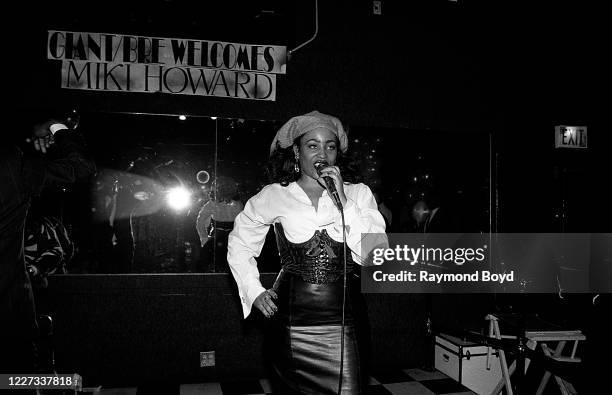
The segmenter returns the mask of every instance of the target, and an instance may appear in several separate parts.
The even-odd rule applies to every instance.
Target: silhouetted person
[[[26,271],[24,256],[24,230],[26,217],[32,196],[39,194],[46,186],[73,183],[80,179],[84,179],[93,173],[95,169],[93,162],[86,157],[83,151],[84,143],[79,134],[56,120],[50,120],[34,126],[33,135],[33,146],[41,154],[35,155],[24,155],[24,151],[15,143],[6,142],[0,145],[0,317],[2,317],[2,328],[7,334],[0,338],[0,372],[32,372],[35,368],[35,352],[33,341],[37,332],[36,316],[31,284]]]

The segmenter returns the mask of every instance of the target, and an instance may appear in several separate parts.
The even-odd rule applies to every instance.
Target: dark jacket
[[[39,194],[43,188],[52,185],[63,185],[85,179],[95,171],[95,164],[84,152],[84,143],[81,135],[75,131],[61,130],[55,134],[55,144],[46,154],[26,155],[16,144],[8,144],[0,147],[0,316],[8,319],[8,323],[15,322],[27,322],[31,315],[31,288],[26,271],[24,256],[24,230],[26,217],[32,196]]]

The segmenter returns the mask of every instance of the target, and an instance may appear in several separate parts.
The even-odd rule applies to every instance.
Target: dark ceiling
[[[540,113],[552,108],[561,113],[574,112],[586,119],[591,111],[590,94],[586,89],[598,85],[596,73],[605,49],[603,31],[605,24],[598,21],[605,15],[591,10],[585,2],[575,1],[535,2],[531,1],[493,2],[466,0],[451,1],[445,0],[382,0],[382,15],[373,16],[371,0],[343,0],[334,2],[319,1],[319,34],[311,46],[324,55],[348,56],[351,62],[346,68],[358,69],[361,64],[353,62],[360,59],[363,64],[386,63],[392,66],[397,58],[407,65],[415,55],[425,69],[432,67],[426,62],[429,57],[441,79],[428,81],[440,101],[454,96],[452,84],[460,79],[482,92],[484,104],[495,102],[499,111],[518,102],[530,104],[524,107]],[[46,61],[45,44],[46,31],[50,29],[199,39],[258,44],[284,45],[290,50],[311,38],[315,29],[315,0],[192,1],[169,0],[87,2],[70,0],[47,2],[34,6],[22,1],[10,15],[20,22],[18,32],[7,41],[24,76],[39,72],[36,66]],[[452,59],[458,63],[440,64],[438,57],[442,62]]]

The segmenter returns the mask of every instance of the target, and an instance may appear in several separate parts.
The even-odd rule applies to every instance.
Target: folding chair
[[[564,362],[577,363],[582,362],[580,358],[576,357],[576,353],[579,341],[586,340],[586,336],[579,330],[548,330],[544,331],[525,331],[526,345],[530,350],[535,350],[539,342],[544,355],[557,361]],[[508,368],[505,350],[499,350],[502,378],[491,394],[496,395],[505,387],[508,395],[514,395],[510,381],[511,375],[515,372],[517,363],[516,359]],[[486,318],[489,322],[489,336],[498,339],[518,339],[513,335],[502,335],[499,323],[500,318],[490,313]],[[575,394],[576,392],[572,385],[558,376],[554,376],[556,381],[562,394],[565,395]],[[547,370],[541,380],[536,395],[542,394],[552,374]],[[573,342],[572,350],[570,356],[564,356],[563,353],[567,342]],[[525,372],[526,372],[531,360],[525,359]],[[549,347],[550,342],[556,343],[554,350]],[[490,346],[488,350],[488,356],[491,352]]]

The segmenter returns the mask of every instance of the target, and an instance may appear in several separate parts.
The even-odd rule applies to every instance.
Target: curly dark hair
[[[281,148],[278,142],[276,148],[270,157],[267,166],[267,173],[270,183],[279,183],[283,186],[286,186],[290,183],[299,179],[300,174],[294,171],[296,161],[293,149],[294,145],[300,146],[302,136],[295,138],[293,146],[285,148]],[[355,175],[355,169],[349,165],[346,155],[342,151],[338,150],[335,165],[339,167],[344,181],[354,183],[356,178]]]

